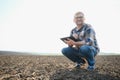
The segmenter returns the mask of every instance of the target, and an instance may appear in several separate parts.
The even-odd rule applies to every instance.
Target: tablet
[[[60,38],[64,43],[64,40],[72,39],[74,41],[79,41],[73,37],[62,37],[64,38]]]

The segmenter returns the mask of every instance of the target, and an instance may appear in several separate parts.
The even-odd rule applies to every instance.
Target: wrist
[[[76,42],[73,42],[73,45],[76,45]]]

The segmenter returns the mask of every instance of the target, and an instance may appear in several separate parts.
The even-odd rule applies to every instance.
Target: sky
[[[61,54],[61,50],[63,47],[67,47],[67,45],[63,43],[60,39],[61,37],[65,37],[70,35],[70,31],[76,26],[74,22],[73,21],[74,14],[79,11],[82,11],[85,15],[85,22],[92,25],[96,33],[96,35],[101,52],[112,53],[120,53],[119,45],[120,43],[120,39],[119,35],[120,33],[119,29],[120,25],[119,23],[120,19],[120,0],[0,0],[0,46],[0,50],[9,51],[33,52],[39,53],[56,54]]]

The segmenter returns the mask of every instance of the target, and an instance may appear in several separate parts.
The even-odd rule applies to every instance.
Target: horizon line
[[[10,54],[21,55],[62,55],[62,53],[53,53],[49,52],[51,53],[45,52],[28,52],[24,51],[26,52],[22,51],[10,51],[4,50],[0,50],[0,55],[7,55],[5,54],[10,55]],[[99,52],[98,55],[120,55],[120,53],[116,53],[112,52],[108,53],[110,52]]]

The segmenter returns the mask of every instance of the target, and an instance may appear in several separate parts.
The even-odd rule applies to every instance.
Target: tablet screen
[[[64,43],[64,40],[73,39],[71,40],[78,41],[78,40],[73,37],[62,37],[64,38],[60,38]]]

